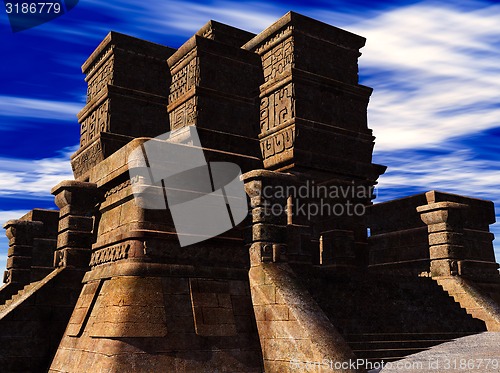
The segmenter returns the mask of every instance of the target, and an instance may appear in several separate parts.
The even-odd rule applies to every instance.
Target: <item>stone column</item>
[[[43,227],[43,223],[38,221],[26,221],[17,219],[7,221],[4,226],[9,243],[7,265],[7,270],[4,274],[4,283],[19,283],[23,285],[30,283],[31,273],[32,257],[34,240],[42,234]]]
[[[59,223],[57,245],[57,250],[54,257],[54,267],[69,267],[84,268],[89,265],[91,252],[91,248],[93,241],[93,220],[92,212],[98,200],[99,193],[96,184],[92,183],[76,181],[63,181],[54,187],[51,192],[55,197],[55,203],[60,209]]]
[[[432,277],[460,275],[459,260],[464,258],[464,225],[467,210],[469,206],[465,204],[453,202],[434,202],[426,205],[417,207],[417,211],[421,214],[421,219],[428,225],[430,260],[430,269]]]
[[[355,357],[349,347],[324,313],[304,287],[292,268],[288,263],[289,255],[296,260],[301,258],[302,242],[290,241],[288,235],[294,232],[293,238],[299,238],[302,226],[294,225],[290,211],[292,207],[287,194],[287,187],[298,183],[297,176],[264,170],[256,170],[244,174],[245,189],[250,198],[252,215],[249,280],[253,307],[260,340],[265,372],[285,372],[304,371],[310,367],[318,372],[354,372],[353,368],[343,370],[328,366],[325,362],[327,358],[337,361],[354,361]],[[288,251],[287,242],[290,243],[290,255]]]
[[[261,170],[256,170],[244,174],[245,189],[250,198],[250,205],[252,216],[252,221],[250,237],[250,256],[251,266],[259,265],[263,262],[277,262],[286,259],[287,227],[288,218],[287,213],[288,204],[287,201],[287,196],[282,193],[278,193],[278,186],[285,187],[290,181],[295,179],[293,176],[271,171]]]

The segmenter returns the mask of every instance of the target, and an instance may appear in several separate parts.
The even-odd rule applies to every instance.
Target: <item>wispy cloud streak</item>
[[[360,61],[361,72],[365,74],[364,83],[375,88],[369,111],[370,124],[377,137],[377,149],[384,150],[419,147],[423,145],[436,144],[452,136],[461,135],[499,126],[500,122],[500,50],[498,46],[500,42],[500,5],[492,5],[483,9],[467,12],[451,7],[428,5],[424,2],[380,14],[373,19],[353,24],[351,29],[367,37],[368,41]]]
[[[76,115],[82,108],[84,104],[70,102],[45,100],[26,97],[0,96],[0,115],[6,117],[26,118],[47,119],[76,122]]]
[[[32,160],[5,158],[0,158],[0,196],[5,197],[11,196],[16,198],[21,194],[28,198],[44,197],[49,198],[53,198],[50,194],[51,188],[63,180],[73,179],[73,176],[69,160],[69,155],[75,150],[74,149],[67,149],[64,154],[59,157],[36,160]]]

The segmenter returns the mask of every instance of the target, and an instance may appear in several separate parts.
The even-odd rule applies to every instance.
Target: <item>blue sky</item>
[[[360,83],[374,88],[368,114],[369,124],[377,138],[373,162],[388,165],[388,171],[379,179],[378,200],[383,201],[434,189],[492,200],[496,203],[497,220],[500,220],[500,7],[497,1],[351,1],[204,1],[170,0],[163,1],[103,0],[80,0],[77,6],[66,14],[43,25],[17,33],[12,32],[5,12],[0,15],[0,221],[17,218],[32,208],[54,208],[50,188],[62,180],[72,178],[68,157],[78,148],[79,128],[75,115],[85,104],[86,85],[80,66],[109,31],[113,30],[172,47],[178,47],[210,19],[258,33],[288,11],[293,10],[366,37],[367,43],[360,61]],[[0,239],[0,268],[4,267],[7,248],[7,239],[2,235]],[[500,239],[500,222],[491,228]],[[496,255],[500,259],[500,240],[496,239]]]

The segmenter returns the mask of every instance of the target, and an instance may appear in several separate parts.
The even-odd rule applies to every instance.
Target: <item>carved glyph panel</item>
[[[195,125],[197,116],[197,98],[198,97],[194,96],[179,106],[171,112],[170,111],[169,118],[172,131],[186,126]]]
[[[199,83],[199,64],[198,58],[193,58],[188,64],[172,75],[172,80],[170,88],[170,92],[168,101],[171,103],[175,101],[187,93],[188,91]]]
[[[100,106],[95,109],[85,118],[81,124],[81,128],[80,147],[83,147],[92,141],[96,137],[98,133],[103,132],[109,132],[109,112],[110,100],[106,99]]]
[[[293,65],[294,61],[293,46],[293,38],[290,38],[279,44],[263,55],[262,58],[264,73],[264,81],[266,82],[278,79],[286,73],[284,72],[288,72]]]
[[[280,125],[283,125],[295,117],[295,99],[293,89],[293,84],[290,83],[266,96],[261,99],[260,112],[260,119],[261,133],[265,133]]]
[[[112,84],[113,80],[113,72],[114,56],[111,56],[99,69],[91,79],[88,83],[87,96],[87,103],[91,102],[94,98],[98,96],[103,89],[109,84]]]
[[[281,153],[287,150],[292,148],[294,143],[295,137],[295,127],[289,127],[284,129],[261,140],[261,150],[264,160],[270,157]]]

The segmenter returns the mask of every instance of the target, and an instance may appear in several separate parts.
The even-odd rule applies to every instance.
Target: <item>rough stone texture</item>
[[[7,269],[4,273],[4,284],[0,289],[0,302],[3,303],[26,285],[32,282],[40,280],[52,271],[52,265],[54,252],[56,248],[58,217],[58,211],[35,209],[29,212],[19,219],[7,222],[4,226],[9,242],[7,265]]]
[[[324,364],[325,360],[330,359],[341,362],[354,361],[356,357],[342,337],[328,319],[321,309],[297,280],[296,275],[287,264],[257,264],[251,267],[249,274],[253,305],[263,354],[265,372],[290,372],[297,371],[297,365],[318,364],[317,371],[322,372],[332,371],[337,372],[353,372],[357,370],[345,369],[332,369],[328,364]]]
[[[294,271],[317,303],[359,358],[374,362],[399,360],[406,355],[424,350],[434,345],[462,336],[486,331],[485,323],[474,318],[458,305],[432,278],[407,275],[400,273],[384,273],[378,272],[374,274],[363,269],[346,273],[328,272],[318,268],[293,265]]]
[[[80,148],[72,157],[71,163],[75,177],[83,181],[87,180],[89,170],[135,137],[144,136],[154,137],[163,133],[168,125],[168,117],[165,109],[170,78],[168,68],[165,60],[174,53],[174,49],[145,41],[115,32],[110,32],[82,66],[82,72],[86,75],[85,79],[88,85],[86,106],[78,114],[78,120],[81,125],[80,134]]]
[[[349,178],[353,177],[374,182],[386,167],[370,164],[374,138],[367,126],[366,111],[371,89],[358,84],[358,74],[357,60],[360,55],[359,50],[364,44],[366,39],[296,13],[290,12],[244,45],[243,48],[255,52],[261,57],[264,81],[260,86],[260,145],[265,168],[276,170],[294,169],[301,172],[327,173],[330,178],[334,174]]]
[[[213,279],[190,277],[186,274],[187,268],[178,268],[176,275],[175,268],[162,265],[155,269],[138,263],[133,267],[109,279],[85,280],[86,284],[50,369],[51,372],[77,372],[84,366],[91,371],[130,371],[131,367],[138,372],[163,371],[176,372],[212,372],[216,370],[228,372],[258,372],[262,371],[247,279],[243,276],[239,279]]]
[[[8,222],[9,254],[4,286],[0,291],[0,356],[2,371],[101,372],[287,372],[312,368],[326,371],[354,371],[335,367],[328,363],[348,363],[358,356],[373,361],[398,358],[456,337],[484,331],[496,322],[496,304],[500,304],[499,279],[488,227],[495,220],[491,202],[434,192],[373,206],[371,190],[386,167],[372,163],[373,135],[367,124],[366,111],[371,89],[358,84],[357,61],[365,38],[291,12],[257,36],[211,20],[177,50],[113,32],[109,33],[82,67],[88,84],[87,103],[78,116],[81,143],[71,162],[76,180],[62,182],[52,189],[59,212],[35,210],[18,220]],[[240,166],[249,200],[249,216],[238,226],[218,236],[190,246],[180,247],[170,210],[145,209],[134,198],[129,172],[129,154],[147,141],[162,143],[156,136],[192,125],[197,128],[207,162],[232,162]],[[324,213],[323,208],[336,205],[361,207],[362,214]],[[458,286],[455,280],[440,285],[430,276],[454,275],[464,279],[470,287]],[[334,195],[316,194],[318,188],[340,191]],[[200,191],[188,189],[184,193],[198,196]],[[178,142],[180,153],[188,145]],[[168,158],[164,167],[176,166]],[[371,208],[368,218],[362,213]]]
[[[500,332],[500,306],[491,295],[484,291],[481,287],[470,280],[460,276],[448,276],[444,277],[435,277],[438,284],[463,308],[472,316],[485,322],[488,331]],[[500,294],[500,281],[497,281],[493,290],[496,295]]]
[[[498,265],[495,261],[492,242],[494,238],[493,234],[489,232],[489,225],[495,222],[494,206],[492,202],[432,191],[425,194],[428,203],[417,208],[422,220],[428,227],[429,234],[430,270],[432,276],[440,276],[459,275],[477,279],[492,277],[498,277]]]
[[[171,130],[195,124],[203,147],[211,148],[254,157],[254,162],[250,167],[242,169],[246,171],[260,167],[262,163],[259,158],[258,131],[258,109],[256,98],[261,77],[260,60],[258,56],[239,47],[255,35],[211,20],[172,55],[168,60],[172,80],[168,98],[168,108]]]
[[[494,236],[489,230],[489,225],[495,222],[494,208],[492,202],[440,192],[432,191],[426,193],[370,206],[368,221],[371,235],[369,239],[370,247],[369,265],[371,270],[412,274],[430,273],[434,276],[443,276],[455,274],[473,277],[479,279],[498,276],[498,265],[495,260],[492,242]]]
[[[372,272],[397,273],[416,275],[428,271],[430,263],[428,237],[427,229],[416,210],[417,207],[426,203],[425,195],[420,194],[414,196],[376,204],[369,208],[368,219],[368,225],[370,229],[369,246],[369,267]]]

